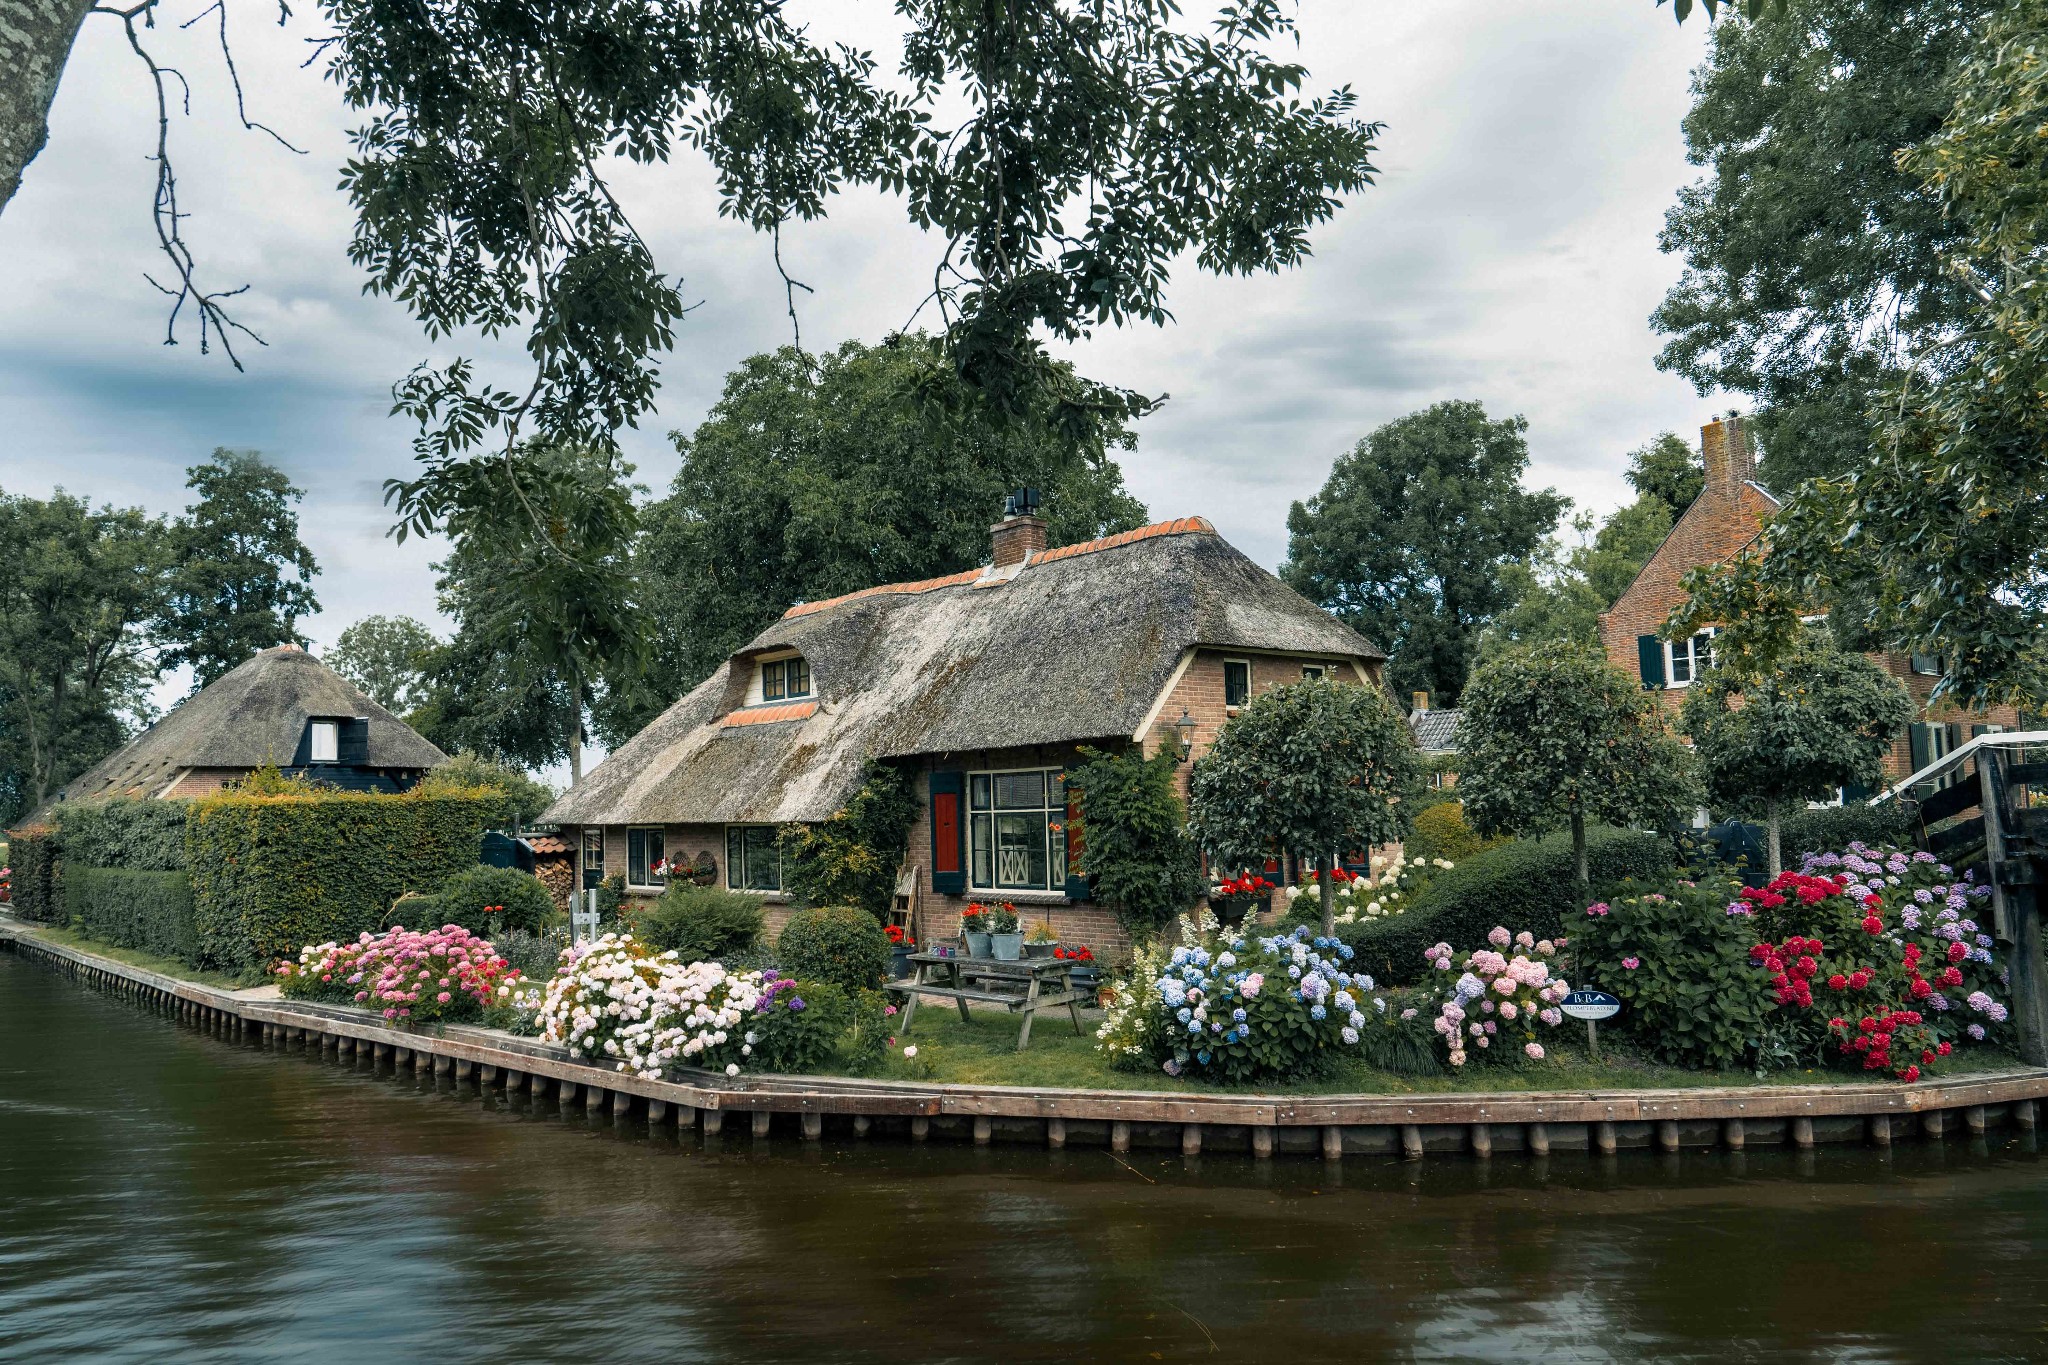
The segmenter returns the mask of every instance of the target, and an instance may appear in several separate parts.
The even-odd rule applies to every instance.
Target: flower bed
[[[1358,875],[1339,868],[1331,872],[1334,925],[1344,927],[1397,917],[1409,907],[1415,894],[1435,875],[1455,865],[1442,858],[1410,860],[1400,853],[1388,858],[1371,855],[1368,874]],[[1321,912],[1318,876],[1309,871],[1298,884],[1287,886],[1284,925],[1320,925]]]
[[[448,925],[436,930],[416,931],[398,926],[375,936],[366,932],[351,944],[328,943],[305,947],[296,961],[279,963],[274,970],[283,996],[358,1005],[377,1012],[388,1022],[475,1021],[521,978],[487,942],[459,926]]]
[[[1562,1022],[1561,1004],[1571,988],[1563,978],[1551,976],[1551,960],[1558,951],[1552,940],[1536,940],[1531,932],[1512,934],[1504,927],[1496,927],[1489,935],[1490,948],[1474,951],[1463,961],[1463,971],[1439,1003],[1431,1026],[1444,1040],[1448,1062],[1462,1068],[1470,1058],[1512,1063],[1518,1053],[1527,1060],[1540,1061],[1547,1055],[1539,1036]],[[1424,954],[1439,974],[1452,970],[1453,949],[1446,943],[1437,943]],[[1511,947],[1522,949],[1511,959],[1502,951]]]

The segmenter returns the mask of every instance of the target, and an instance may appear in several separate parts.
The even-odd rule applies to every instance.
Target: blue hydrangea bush
[[[1228,1082],[1299,1079],[1322,1071],[1334,1058],[1357,1051],[1370,1021],[1367,1011],[1386,1009],[1373,995],[1374,981],[1346,969],[1353,950],[1338,940],[1311,936],[1306,926],[1261,938],[1233,932],[1175,948],[1152,986],[1156,994],[1156,1048],[1158,1065],[1169,1075],[1189,1074]]]

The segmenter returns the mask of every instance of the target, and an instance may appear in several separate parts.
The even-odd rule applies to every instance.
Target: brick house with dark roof
[[[1687,687],[1712,658],[1712,628],[1681,644],[1662,640],[1658,634],[1666,618],[1688,598],[1680,583],[1690,569],[1729,561],[1759,537],[1764,520],[1780,508],[1780,500],[1756,480],[1753,448],[1741,417],[1731,417],[1704,425],[1700,442],[1706,479],[1702,490],[1614,605],[1600,617],[1603,645],[1611,663],[1659,693],[1667,713],[1676,714]],[[1947,705],[1930,707],[1929,698],[1942,673],[1938,661],[1926,656],[1881,652],[1867,656],[1903,683],[1919,713],[1897,738],[1885,766],[1893,780],[1909,774],[1977,733],[2014,727],[2017,717],[2010,707],[1974,712]]]
[[[921,802],[904,871],[914,873],[919,934],[949,936],[970,899],[1013,901],[1030,922],[1046,917],[1065,940],[1120,952],[1128,943],[1110,914],[1090,902],[1084,855],[1071,831],[1062,775],[1082,746],[1178,745],[1185,730],[1197,757],[1252,694],[1312,674],[1377,685],[1385,654],[1229,545],[1204,518],[1188,517],[1081,544],[1048,549],[1042,519],[1014,514],[992,528],[992,562],[975,570],[796,605],[588,775],[545,814],[576,846],[581,884],[622,872],[630,894],[658,895],[665,860],[724,886],[765,896],[773,929],[786,917],[775,827],[826,820],[845,803],[874,759],[910,765]]]

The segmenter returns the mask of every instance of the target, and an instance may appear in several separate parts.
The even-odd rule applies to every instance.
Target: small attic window
[[[763,662],[761,677],[761,694],[763,702],[774,702],[811,696],[811,677],[808,662],[799,656]]]
[[[310,723],[309,761],[317,763],[333,763],[339,761],[339,722],[331,720],[316,720]]]

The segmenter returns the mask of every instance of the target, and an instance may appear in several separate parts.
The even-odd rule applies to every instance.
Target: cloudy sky
[[[1657,371],[1647,316],[1678,270],[1654,239],[1676,189],[1691,178],[1678,127],[1706,30],[1648,2],[1304,0],[1302,57],[1318,86],[1352,85],[1364,116],[1385,121],[1380,180],[1316,235],[1314,260],[1285,276],[1219,280],[1183,266],[1170,293],[1174,325],[1103,334],[1075,354],[1088,375],[1173,398],[1143,426],[1125,475],[1157,517],[1204,513],[1238,546],[1270,566],[1284,558],[1287,505],[1319,488],[1332,459],[1377,424],[1442,398],[1471,398],[1530,420],[1531,485],[1553,485],[1595,511],[1622,500],[1625,452],[1664,429],[1692,432],[1720,403]],[[432,616],[431,545],[390,541],[380,484],[408,468],[410,427],[387,414],[390,383],[419,359],[460,352],[504,361],[492,378],[517,381],[513,360],[476,342],[433,352],[396,304],[364,297],[346,253],[350,219],[335,185],[352,121],[318,71],[300,68],[319,21],[310,9],[281,29],[261,3],[236,11],[235,47],[252,114],[306,150],[299,156],[239,127],[210,31],[164,29],[163,46],[192,79],[192,113],[173,128],[189,234],[215,287],[248,284],[239,315],[270,344],[242,347],[246,374],[200,352],[189,327],[167,348],[149,215],[153,110],[148,86],[112,20],[90,18],[53,109],[51,140],[0,221],[11,286],[0,294],[0,488],[41,495],[53,487],[167,513],[184,506],[183,469],[218,445],[261,448],[307,489],[303,529],[323,568],[316,642],[372,611]],[[624,175],[629,207],[666,268],[699,300],[666,367],[659,412],[629,444],[643,481],[662,488],[675,468],[665,433],[695,427],[737,361],[790,337],[767,241],[716,217],[708,176],[691,164]],[[800,305],[806,343],[878,338],[904,322],[928,281],[935,248],[906,226],[899,203],[863,193],[838,201],[830,221],[785,233],[784,258],[818,293]],[[807,4],[824,34],[856,40],[890,62],[890,7],[877,0]]]

